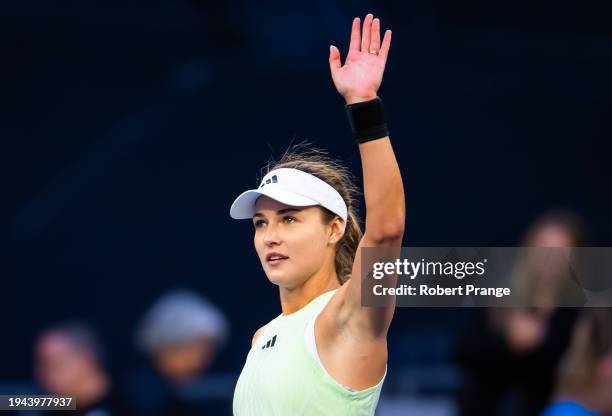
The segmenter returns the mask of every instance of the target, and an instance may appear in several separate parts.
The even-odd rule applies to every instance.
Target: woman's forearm
[[[401,245],[404,230],[405,218],[405,200],[403,184],[399,168],[389,137],[376,140],[369,141],[359,145],[363,174],[366,218],[365,223],[365,237],[376,245],[394,246]]]

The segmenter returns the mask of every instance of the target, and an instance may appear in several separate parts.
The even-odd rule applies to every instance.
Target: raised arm
[[[388,135],[376,138],[376,128],[373,135],[368,131],[366,122],[363,138],[359,148],[363,170],[365,207],[366,214],[364,235],[358,247],[352,271],[352,276],[339,293],[340,311],[338,317],[340,325],[347,326],[368,338],[378,338],[385,337],[393,315],[394,303],[385,308],[367,308],[361,306],[361,247],[400,247],[403,238],[405,217],[405,204],[403,184],[399,168]],[[349,51],[344,65],[341,64],[340,53],[334,45],[330,47],[330,67],[333,80],[338,91],[345,99],[348,106],[359,107],[376,98],[382,80],[391,41],[391,31],[387,30],[381,42],[379,20],[368,13],[363,23],[362,31],[359,17],[353,20]]]

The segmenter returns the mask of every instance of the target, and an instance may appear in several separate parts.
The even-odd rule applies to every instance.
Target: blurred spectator
[[[35,347],[35,376],[37,381],[47,393],[73,397],[76,403],[77,411],[69,413],[74,415],[99,416],[132,415],[126,400],[117,392],[103,366],[102,350],[96,336],[91,329],[82,324],[74,323],[60,326],[48,330],[38,337]],[[44,414],[64,414],[66,413],[51,411]]]
[[[474,310],[475,316],[459,341],[457,354],[459,362],[464,371],[465,381],[459,392],[458,403],[461,415],[538,415],[549,400],[554,384],[554,376],[559,360],[567,347],[578,310],[558,308],[561,300],[575,304],[583,304],[585,299],[580,288],[571,277],[567,265],[568,257],[559,252],[532,250],[525,259],[521,259],[514,272],[512,281],[517,284],[512,293],[518,293],[522,298],[522,304],[538,306],[531,308],[495,308]],[[574,247],[582,245],[584,240],[584,228],[580,219],[570,212],[556,211],[541,217],[529,228],[523,241],[523,246],[536,247]]]
[[[571,344],[560,365],[559,378],[554,401],[541,416],[572,416],[607,415],[612,414],[612,309],[588,309],[583,312],[574,329]]]
[[[524,245],[531,248],[518,259],[512,281],[514,285],[512,292],[518,296],[522,305],[536,306],[540,313],[549,312],[557,306],[583,306],[586,300],[583,290],[575,279],[569,266],[573,253],[571,248],[582,245],[584,241],[584,227],[580,219],[574,214],[564,211],[554,211],[543,216],[530,227],[523,241]],[[565,248],[564,250],[550,250],[558,247]]]
[[[144,371],[139,374],[135,395],[142,414],[151,415],[199,415],[228,413],[231,409],[231,391],[224,396],[217,395],[205,376],[214,361],[218,348],[224,343],[228,332],[228,325],[225,317],[216,307],[195,293],[183,289],[165,295],[154,304],[144,317],[137,335],[138,344],[152,363],[153,371]]]

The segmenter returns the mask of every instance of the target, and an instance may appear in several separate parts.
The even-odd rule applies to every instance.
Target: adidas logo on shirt
[[[274,347],[277,336],[275,334],[272,339],[268,340],[266,344],[263,347],[262,345],[262,349]]]

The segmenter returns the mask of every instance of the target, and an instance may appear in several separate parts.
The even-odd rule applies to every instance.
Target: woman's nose
[[[279,231],[277,226],[272,224],[269,224],[266,228],[264,235],[264,243],[269,246],[277,244],[281,243],[280,242],[280,238]]]

